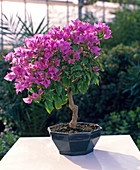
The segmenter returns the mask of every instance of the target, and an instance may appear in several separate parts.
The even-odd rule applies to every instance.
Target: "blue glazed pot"
[[[84,155],[89,153],[92,152],[96,144],[100,137],[102,128],[98,125],[99,127],[98,129],[90,132],[86,132],[70,133],[66,134],[68,133],[54,132],[52,132],[51,129],[52,128],[55,126],[59,126],[60,125],[56,125],[48,127],[48,130],[53,141],[58,149],[60,153],[60,154],[65,155],[75,156],[78,155]],[[83,124],[89,124],[93,125],[95,124],[91,123],[78,122],[78,124],[82,123]]]

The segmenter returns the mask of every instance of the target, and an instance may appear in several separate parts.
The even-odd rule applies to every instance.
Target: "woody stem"
[[[76,128],[77,124],[78,112],[78,106],[74,104],[74,103],[71,90],[69,88],[68,93],[69,107],[72,111],[72,119],[69,124],[70,127],[72,128]]]

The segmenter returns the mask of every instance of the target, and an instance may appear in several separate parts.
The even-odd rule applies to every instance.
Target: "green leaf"
[[[91,78],[90,73],[87,73],[86,76],[87,76],[89,81],[91,81]]]
[[[99,79],[97,75],[95,75],[97,74],[93,72],[93,80],[95,84],[96,86],[96,84],[99,85]]]
[[[84,94],[88,89],[90,84],[90,80],[89,82],[88,78],[84,78],[86,79],[83,78],[82,80],[79,81],[77,86],[79,91]]]
[[[46,92],[45,93],[45,99],[52,102],[53,100],[53,93],[50,91]]]
[[[80,65],[76,65],[72,67],[71,70],[72,71],[82,70],[82,67]]]
[[[82,75],[82,73],[81,72],[77,72],[73,75],[76,77],[81,77]]]
[[[45,108],[49,114],[51,113],[54,108],[53,105],[54,104],[50,101],[45,101]]]
[[[67,103],[68,99],[67,95],[65,94],[65,90],[63,89],[61,94],[62,104],[63,105]]]
[[[77,85],[78,90],[81,92],[82,92],[82,80],[80,80]]]
[[[78,54],[78,47],[76,45],[72,45],[72,47]]]
[[[82,57],[82,63],[86,65],[89,61],[88,62],[88,58],[84,57],[83,59]]]
[[[68,97],[66,96],[62,98],[62,105],[66,104],[68,101]]]
[[[53,96],[54,95],[50,94],[44,97],[46,98],[46,99],[50,101],[53,101]]]
[[[66,87],[68,88],[70,84],[70,83],[69,79],[65,78],[62,79],[64,80],[62,80]]]
[[[74,94],[78,94],[78,92],[77,85],[71,82],[71,88],[73,96]]]
[[[60,95],[62,92],[63,87],[62,86],[60,83],[57,83],[55,89],[56,87],[56,91],[59,96],[60,96]]]
[[[88,80],[84,80],[86,81],[83,81],[83,86],[82,93],[88,92],[87,91],[88,89],[90,84]]]
[[[71,85],[72,94],[75,94],[76,90],[75,86],[72,82]]]
[[[63,102],[61,98],[56,95],[54,98],[54,102],[56,110],[57,109],[61,109],[63,104]]]

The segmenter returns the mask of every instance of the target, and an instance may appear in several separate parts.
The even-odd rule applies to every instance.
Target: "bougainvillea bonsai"
[[[104,23],[99,22],[98,24],[91,25],[90,23],[81,21],[77,18],[71,25],[67,25],[61,29],[58,25],[58,27],[54,26],[46,35],[42,34],[37,34],[31,37],[25,39],[23,47],[19,47],[15,48],[13,52],[8,53],[5,57],[5,61],[10,61],[11,66],[10,70],[5,77],[5,81],[6,80],[10,81],[15,80],[16,93],[23,92],[24,88],[28,90],[28,96],[25,98],[23,98],[24,102],[29,104],[33,101],[40,103],[44,103],[44,105],[48,113],[52,112],[54,108],[59,109],[65,104],[69,101],[69,106],[73,113],[71,122],[69,124],[70,127],[75,128],[77,124],[78,110],[78,106],[74,104],[73,98],[73,94],[84,93],[87,91],[91,81],[92,81],[96,84],[99,84],[99,72],[102,68],[98,58],[101,53],[100,42],[103,39],[107,39],[111,37],[111,31],[108,26]]]

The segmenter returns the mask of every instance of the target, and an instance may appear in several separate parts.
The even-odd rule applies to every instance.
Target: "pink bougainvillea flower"
[[[36,98],[37,100],[39,95],[37,93],[33,92],[32,97],[32,98],[36,100]]]
[[[94,69],[93,70],[96,72],[100,70],[100,68],[99,70],[97,66],[96,66],[92,68]]]
[[[75,59],[69,59],[68,62],[70,64],[75,64]]]
[[[67,66],[62,66],[62,69],[65,69],[66,67]]]
[[[23,98],[23,101],[28,104],[31,104],[32,102],[32,100],[30,94],[27,98]]]
[[[12,73],[7,73],[7,74],[4,78],[5,80],[10,81],[11,81],[16,78],[16,76],[14,72],[10,72]]]
[[[96,53],[94,54],[98,56],[100,53],[99,51],[102,49],[96,46],[94,46],[91,48],[91,52],[94,53]]]
[[[39,83],[43,85],[44,85],[46,89],[48,88],[51,82],[51,81],[47,79],[41,82]]]
[[[38,90],[38,94],[41,96],[43,94],[43,90],[41,88]]]
[[[9,61],[12,60],[12,59],[14,55],[14,54],[14,53],[12,52],[8,53],[5,57],[4,55],[5,61]]]
[[[48,69],[50,74],[55,74],[60,70],[54,67],[51,67]]]
[[[95,56],[94,59],[98,58],[100,56]]]
[[[19,83],[15,83],[16,93],[17,94],[19,93],[17,92],[22,92],[25,88],[23,84]]]

